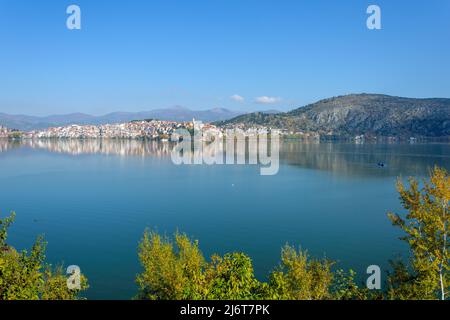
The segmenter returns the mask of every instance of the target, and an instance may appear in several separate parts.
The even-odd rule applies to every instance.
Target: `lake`
[[[281,247],[287,243],[307,249],[311,255],[338,260],[338,267],[351,268],[363,274],[367,266],[375,264],[386,270],[389,260],[407,252],[406,247],[398,238],[400,234],[387,219],[387,211],[402,211],[395,188],[397,176],[426,177],[431,166],[438,165],[450,169],[450,144],[374,144],[282,142],[280,152],[280,169],[276,176],[261,176],[258,165],[175,166],[170,160],[170,144],[138,141],[64,140],[51,141],[0,142],[0,213],[3,218],[11,211],[17,212],[16,221],[10,231],[9,243],[19,249],[30,248],[38,234],[44,234],[47,242],[47,260],[54,264],[78,265],[89,280],[90,288],[86,294],[89,299],[130,299],[136,294],[135,275],[141,271],[136,249],[146,227],[170,235],[179,230],[198,240],[205,256],[233,251],[243,251],[253,259],[256,276],[262,281],[279,261]],[[378,162],[384,162],[387,166],[380,168]]]

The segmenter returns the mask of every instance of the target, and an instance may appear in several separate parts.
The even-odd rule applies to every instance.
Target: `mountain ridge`
[[[258,125],[287,130],[295,132],[303,131],[343,136],[367,135],[382,136],[406,136],[443,137],[450,136],[450,98],[408,98],[377,94],[361,93],[363,94],[352,94],[324,99],[308,105],[280,114],[249,113],[229,120],[216,122],[218,126],[242,125],[247,126]]]

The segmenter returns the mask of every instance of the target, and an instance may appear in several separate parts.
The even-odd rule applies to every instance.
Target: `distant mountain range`
[[[353,94],[326,99],[285,113],[272,114],[262,113],[250,113],[228,120],[217,122],[218,126],[226,126],[240,124],[248,126],[258,125],[294,131],[306,131],[345,136],[353,136],[363,134],[381,136],[402,136],[441,137],[450,137],[450,99],[444,98],[422,99],[407,98],[376,94]]]
[[[416,99],[376,94],[353,94],[326,99],[285,113],[274,110],[250,113],[234,111],[222,108],[197,111],[178,106],[170,108],[139,112],[115,112],[100,116],[78,113],[41,117],[0,113],[0,125],[13,129],[25,131],[74,124],[84,125],[91,124],[95,125],[111,123],[120,123],[136,120],[153,119],[177,121],[190,121],[194,118],[206,122],[213,122],[220,126],[232,126],[238,124],[247,126],[260,125],[274,128],[285,129],[295,132],[304,131],[345,136],[366,135],[387,136],[450,137],[450,99],[444,98]]]
[[[140,112],[117,112],[111,113],[101,116],[96,116],[80,113],[76,113],[60,115],[54,115],[42,117],[22,115],[13,115],[0,113],[0,125],[13,129],[26,131],[40,129],[57,126],[64,126],[72,124],[87,125],[89,124],[96,125],[111,123],[118,123],[127,122],[135,120],[156,119],[161,120],[180,121],[190,121],[194,118],[201,121],[210,122],[230,119],[237,116],[244,114],[244,112],[238,112],[222,108],[218,108],[207,110],[196,111],[177,106],[176,107]]]

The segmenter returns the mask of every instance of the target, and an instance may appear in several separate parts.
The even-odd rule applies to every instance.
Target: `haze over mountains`
[[[141,112],[117,112],[111,113],[101,116],[97,116],[81,113],[76,113],[60,115],[54,115],[42,117],[22,115],[13,115],[0,113],[0,125],[13,129],[26,131],[58,126],[64,126],[72,124],[86,125],[88,124],[97,125],[111,123],[117,123],[128,122],[134,120],[139,120],[152,119],[178,121],[190,121],[194,118],[199,121],[210,122],[230,119],[237,116],[244,114],[244,112],[234,111],[222,108],[218,108],[207,110],[194,111],[180,106],[175,107]]]
[[[423,99],[407,98],[376,94],[352,94],[326,99],[285,113],[275,114],[251,113],[239,116],[233,119],[216,123],[220,126],[227,126],[240,124],[246,126],[260,125],[270,127],[290,130],[295,132],[304,131],[315,132],[345,136],[351,136],[363,134],[381,136],[411,136],[434,137],[450,137],[450,99],[445,98]]]

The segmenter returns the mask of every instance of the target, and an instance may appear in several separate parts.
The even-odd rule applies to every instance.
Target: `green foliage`
[[[175,235],[175,240],[176,250],[170,239],[161,236],[155,233],[146,231],[142,240],[139,246],[139,257],[144,270],[137,278],[137,282],[140,288],[138,299],[164,300],[177,299],[201,299],[205,294],[205,278],[203,272],[205,265],[205,261],[202,254],[199,249],[197,242],[192,242],[186,235],[178,234]]]
[[[269,276],[269,290],[271,299],[294,300],[318,300],[331,298],[330,288],[333,280],[333,275],[331,271],[332,262],[326,259],[318,260],[310,258],[307,252],[298,251],[293,247],[287,246],[282,249],[280,266]]]
[[[81,299],[79,295],[83,291],[87,290],[88,286],[88,282],[86,276],[81,274],[81,290],[72,290],[68,288],[67,283],[67,277],[62,266],[58,266],[53,271],[50,266],[46,266],[46,267],[43,273],[43,284],[41,288],[41,300],[77,300]]]
[[[67,286],[67,277],[64,276],[62,267],[58,268],[53,272],[48,264],[45,263],[45,248],[46,244],[42,237],[38,237],[30,252],[25,251],[19,252],[12,247],[7,245],[7,230],[14,220],[14,213],[11,217],[4,219],[0,219],[0,300],[59,300],[63,299],[67,300],[78,299],[79,291],[75,290],[69,290]],[[87,279],[82,275],[82,290],[87,289]]]
[[[225,254],[223,258],[215,254],[211,259],[211,263],[207,265],[206,276],[208,290],[206,299],[215,300],[233,300],[256,299],[261,298],[259,291],[260,284],[254,276],[252,261],[248,256],[242,253],[233,253],[229,254]]]
[[[449,219],[448,204],[450,196],[450,178],[447,172],[443,169],[437,167],[431,172],[430,182],[424,181],[422,189],[419,188],[419,182],[413,178],[409,178],[409,188],[408,190],[400,179],[397,185],[403,207],[408,211],[405,218],[397,214],[390,213],[389,217],[393,224],[401,228],[406,234],[402,239],[409,244],[411,250],[410,268],[400,262],[393,263],[393,272],[389,278],[389,287],[388,297],[395,299],[447,299],[450,282],[449,245],[448,237],[449,233]]]
[[[168,237],[162,237],[156,233],[146,231],[139,247],[139,257],[144,270],[141,274],[136,277],[140,290],[137,298],[142,299],[160,300],[209,299],[243,299],[253,297],[257,282],[253,275],[253,268],[250,258],[241,253],[228,254],[223,257],[213,256],[211,262],[207,263],[199,249],[197,241],[191,241],[186,235],[177,233],[173,243]]]
[[[332,298],[336,300],[380,300],[384,298],[382,292],[370,290],[366,287],[360,287],[355,283],[356,272],[350,269],[349,272],[344,272],[346,271],[339,269],[334,274],[334,280],[332,288],[333,296]]]
[[[199,249],[197,241],[191,241],[186,235],[176,234],[174,244],[168,237],[162,237],[156,233],[146,231],[139,247],[139,257],[144,270],[136,277],[140,289],[137,298],[141,299],[164,300],[202,299],[217,300],[252,299],[327,299],[332,297],[330,290],[333,277],[330,269],[332,264],[330,261],[309,259],[308,254],[289,247],[284,248],[282,252],[282,262],[279,268],[271,274],[269,283],[259,282],[255,277],[251,259],[243,253],[234,253],[226,254],[222,257],[217,255],[212,256],[210,262],[206,261]]]
[[[10,226],[13,222],[15,218],[15,213],[13,212],[10,217],[8,217],[2,220],[1,218],[0,221],[0,248],[6,248],[7,231]]]
[[[0,255],[0,300],[39,300],[40,287],[43,283],[42,273],[40,272],[44,258],[45,243],[40,236],[33,246],[30,253],[26,251],[18,252],[13,247],[4,247]]]

